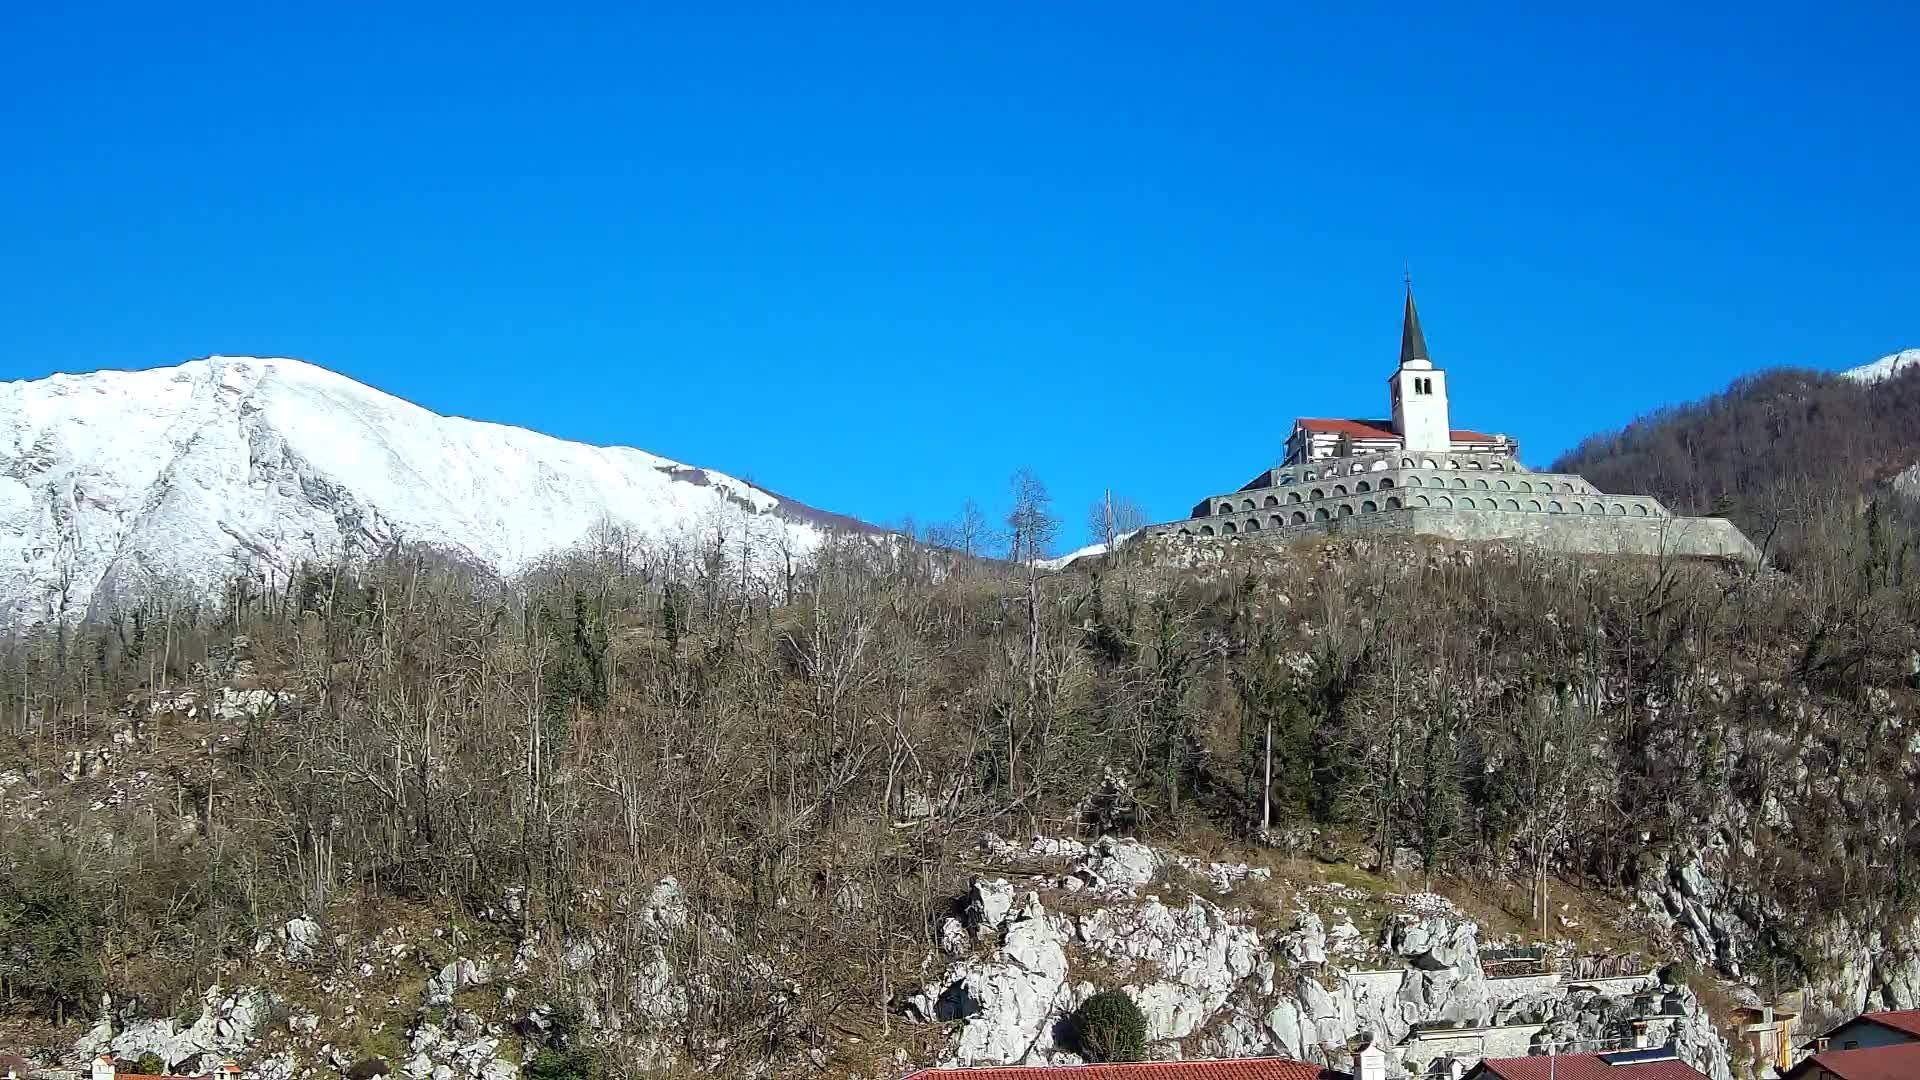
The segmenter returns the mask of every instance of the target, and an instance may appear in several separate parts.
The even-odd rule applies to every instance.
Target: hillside
[[[298,568],[283,589],[226,588],[218,604],[147,603],[0,641],[0,719],[13,752],[0,778],[0,1042],[68,1063],[105,1050],[180,1072],[232,1055],[254,1080],[400,1074],[411,1080],[578,1080],[613,1075],[899,1076],[913,1065],[1080,1061],[1072,1011],[1101,990],[1122,989],[1141,1007],[1153,1055],[1284,1054],[1341,1066],[1363,1032],[1389,1044],[1395,1067],[1422,1072],[1500,1049],[1616,1045],[1657,1001],[1663,1039],[1717,1080],[1746,1072],[1723,1027],[1733,1005],[1795,991],[1811,1027],[1870,1008],[1920,1008],[1920,581],[1899,515],[1859,511],[1875,480],[1901,465],[1895,404],[1920,391],[1906,370],[1878,393],[1809,373],[1772,373],[1584,448],[1589,464],[1693,486],[1691,498],[1783,506],[1792,483],[1838,483],[1828,512],[1783,518],[1773,566],[1555,555],[1512,545],[1362,537],[1255,546],[1152,539],[1053,570],[828,536],[774,564],[722,531],[581,544],[502,575],[429,544]],[[1747,455],[1793,456],[1747,436],[1757,414],[1786,448],[1843,440],[1798,480],[1767,481]],[[1046,534],[1044,489],[1023,476],[1022,524]]]
[[[1615,1039],[1633,1001],[1493,984],[1481,944],[1538,947],[1552,964],[1607,963],[1633,980],[1673,960],[1688,1054],[1720,1076],[1735,1061],[1715,1028],[1729,996],[1802,985],[1815,1016],[1920,1003],[1914,866],[1920,831],[1911,657],[1920,651],[1920,585],[1892,573],[1863,534],[1844,559],[1779,575],[1394,540],[1262,548],[1162,547],[1035,581],[1030,617],[1023,581],[981,564],[935,573],[922,552],[826,543],[783,583],[715,548],[592,549],[506,584],[412,551],[217,612],[176,610],[16,643],[0,656],[0,702],[20,764],[3,776],[0,950],[20,1040],[71,1055],[100,1048],[178,1060],[232,1053],[259,1077],[330,1076],[377,1057],[415,1078],[681,1069],[882,1077],[933,1061],[1072,1060],[1064,1016],[1096,988],[1124,987],[1147,1004],[1155,1053],[1288,1053],[1336,1062],[1358,1030],[1386,1030],[1408,1063],[1441,1054],[1427,1028],[1503,1022],[1559,1044]],[[1158,855],[1075,846],[1101,832],[1146,841]],[[1053,838],[996,847],[987,834]]]
[[[665,540],[719,528],[770,556],[811,550],[829,529],[862,527],[725,476],[630,448],[588,447],[517,428],[438,415],[311,364],[285,359],[216,357],[165,368],[56,376],[0,386],[0,605],[10,624],[114,612],[137,598],[205,599],[236,577],[258,590],[284,589],[303,563],[370,557],[400,542],[428,545],[508,576],[596,534]]]
[[[1718,395],[1697,402],[1661,409],[1617,431],[1592,436],[1554,463],[1553,469],[1582,473],[1604,490],[1654,494],[1682,514],[1716,514],[1730,517],[1755,541],[1792,554],[1817,538],[1821,522],[1838,512],[1853,513],[1897,474],[1920,462],[1920,371],[1910,350],[1841,374],[1796,369],[1774,369],[1743,378]]]

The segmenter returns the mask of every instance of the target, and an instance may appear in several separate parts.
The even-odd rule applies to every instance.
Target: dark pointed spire
[[[1407,279],[1405,307],[1400,358],[1400,363],[1403,367],[1416,360],[1431,362],[1415,305],[1409,274]]]

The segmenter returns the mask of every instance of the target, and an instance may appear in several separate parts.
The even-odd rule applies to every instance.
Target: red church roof
[[[1347,1074],[1291,1059],[1261,1058],[1251,1059],[1178,1061],[1071,1066],[997,1067],[958,1069],[929,1069],[911,1074],[906,1080],[1350,1080]]]
[[[1314,432],[1344,435],[1354,438],[1373,439],[1388,439],[1397,438],[1389,420],[1368,420],[1317,418],[1299,418],[1296,426]]]
[[[1313,432],[1343,435],[1358,439],[1394,439],[1398,437],[1392,429],[1392,420],[1368,420],[1302,417],[1296,420],[1296,427]],[[1495,440],[1494,436],[1476,431],[1454,428],[1450,433],[1451,440],[1458,442],[1491,442]]]

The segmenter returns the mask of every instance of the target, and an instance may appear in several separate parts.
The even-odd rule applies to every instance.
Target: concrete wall
[[[1601,993],[1611,996],[1629,996],[1658,986],[1657,976],[1652,972],[1644,974],[1609,978],[1571,980],[1571,984],[1583,987],[1591,987]],[[1679,518],[1674,521],[1691,521],[1700,519]]]
[[[1757,559],[1758,552],[1735,527],[1720,519],[1676,518],[1654,497],[1603,494],[1578,474],[1532,473],[1511,458],[1495,455],[1396,451],[1304,463],[1265,471],[1240,490],[1203,500],[1188,520],[1147,527],[1145,535],[1279,539],[1354,531],[1408,532],[1466,540],[1512,539],[1570,553],[1707,555]]]
[[[1437,1059],[1458,1059],[1469,1068],[1483,1058],[1525,1057],[1529,1054],[1535,1037],[1543,1030],[1543,1025],[1534,1023],[1463,1029],[1424,1030],[1411,1035],[1395,1049],[1399,1057],[1427,1071]]]
[[[1486,983],[1489,998],[1496,1006],[1552,990],[1560,986],[1561,974],[1555,971],[1536,975],[1517,976],[1500,978],[1488,977]]]
[[[1281,540],[1332,535],[1394,533],[1431,536],[1467,541],[1513,540],[1560,552],[1592,554],[1715,556],[1757,561],[1758,551],[1729,521],[1713,518],[1602,515],[1403,506],[1295,524],[1290,516],[1302,507],[1263,510],[1258,516],[1268,520],[1276,511],[1288,514],[1282,525],[1241,531],[1252,516],[1202,518],[1148,527],[1143,535],[1221,537],[1226,524],[1236,525],[1231,540]],[[1384,500],[1376,494],[1341,499],[1340,504]]]
[[[1212,496],[1195,505],[1186,524],[1188,533],[1198,536],[1238,536],[1405,508],[1456,509],[1653,519],[1672,516],[1658,500],[1648,496],[1604,495],[1578,474],[1531,473],[1513,459],[1495,455],[1420,453],[1395,451],[1266,470],[1238,491]]]

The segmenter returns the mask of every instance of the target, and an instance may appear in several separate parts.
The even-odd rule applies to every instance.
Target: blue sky
[[[1591,433],[1777,363],[1846,367],[1919,342],[1920,133],[1917,5],[1364,5],[1071,4],[809,5],[27,6],[10,11],[0,42],[0,378],[170,363],[212,353],[299,355],[437,409],[713,466],[822,507],[885,523],[950,517],[965,497],[1002,508],[1011,472],[1029,465],[1049,484],[1075,543],[1089,502],[1108,486],[1168,519],[1271,463],[1294,416],[1378,414],[1397,349],[1402,261],[1410,259],[1431,349],[1450,373],[1457,425],[1513,433],[1537,464]]]

